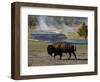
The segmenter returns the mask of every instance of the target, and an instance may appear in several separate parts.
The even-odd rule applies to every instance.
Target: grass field
[[[44,42],[40,41],[35,41],[31,39],[31,40],[28,41],[29,45],[28,45],[30,49],[38,51],[38,50],[41,51],[45,50],[48,44]]]
[[[79,59],[75,60],[73,54],[71,60],[68,60],[68,58],[69,54],[65,55],[67,54],[63,54],[62,60],[59,59],[59,55],[58,57],[57,55],[55,59],[48,54],[47,52],[47,48],[48,44],[44,42],[40,41],[35,41],[31,39],[29,39],[28,42],[28,66],[41,66],[56,65],[66,65],[81,64],[87,64],[88,63],[87,60],[87,45],[76,45],[76,50],[77,48],[76,52],[77,58]]]

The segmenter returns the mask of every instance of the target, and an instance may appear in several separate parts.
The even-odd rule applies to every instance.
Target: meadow
[[[58,57],[57,55],[55,59],[52,57],[47,53],[47,49],[48,43],[41,41],[36,41],[33,39],[29,39],[28,42],[28,66],[43,66],[58,65],[70,65],[83,64],[87,64],[88,63],[87,58],[88,54],[87,56],[87,45],[76,45],[76,50],[77,48],[76,52],[77,58],[79,59],[75,60],[73,54],[70,60],[68,60],[69,53],[68,55],[67,53],[67,55],[63,53],[63,55],[62,60],[59,59],[59,55]]]

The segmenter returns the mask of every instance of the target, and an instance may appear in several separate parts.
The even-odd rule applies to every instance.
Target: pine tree
[[[87,26],[84,22],[81,27],[82,28],[79,28],[77,33],[81,36],[83,36],[85,39],[86,40],[88,35],[88,31]]]

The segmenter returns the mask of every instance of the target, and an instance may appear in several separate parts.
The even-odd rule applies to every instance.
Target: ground
[[[77,51],[76,49],[76,54],[78,59],[76,60],[75,61],[73,54],[70,60],[68,60],[68,58],[69,54],[65,55],[67,54],[63,54],[62,59],[62,60],[59,59],[59,55],[58,57],[57,55],[55,59],[48,54],[47,51],[47,46],[48,44],[44,42],[40,41],[34,41],[33,39],[29,39],[28,42],[28,66],[41,66],[56,65],[72,65],[76,64],[74,65],[79,64],[87,64],[88,63],[87,60],[87,45],[76,45]]]

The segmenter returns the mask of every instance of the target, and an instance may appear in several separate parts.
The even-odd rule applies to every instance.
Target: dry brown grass
[[[67,65],[82,64],[87,64],[87,45],[76,45],[77,51],[76,49],[76,54],[78,59],[76,60],[75,61],[73,54],[70,61],[69,59],[68,61],[68,58],[69,54],[65,55],[67,54],[63,54],[62,60],[59,59],[59,55],[58,57],[57,55],[55,59],[48,54],[46,50],[48,44],[47,43],[38,41],[38,42],[31,40],[29,40],[28,53],[28,66],[41,66],[56,65]]]

